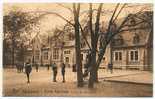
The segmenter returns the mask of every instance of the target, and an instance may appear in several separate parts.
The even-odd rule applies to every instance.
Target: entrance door
[[[65,57],[65,62],[68,67],[70,67],[69,61],[69,57]]]

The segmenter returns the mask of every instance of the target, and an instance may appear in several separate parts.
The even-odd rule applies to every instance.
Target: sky
[[[59,4],[53,3],[4,3],[3,6],[3,13],[4,15],[8,13],[12,10],[19,10],[19,9],[24,12],[28,12],[35,13],[41,12],[41,13],[46,11],[51,12],[55,12],[61,15],[67,19],[71,19],[69,18],[73,16],[73,14],[69,10],[61,6],[60,6],[60,2]],[[52,30],[57,27],[59,27],[63,26],[66,22],[60,18],[51,14],[47,15],[39,21],[41,21],[41,27],[42,27],[40,32],[42,33],[40,34],[48,34],[47,31]],[[146,11],[146,7],[153,9],[152,8],[152,4],[127,4],[125,9],[123,9],[123,10],[119,16],[119,17],[123,17],[127,15],[129,13],[133,13],[138,11],[142,8],[145,8]],[[107,13],[102,15],[101,20],[106,20],[106,21],[110,19],[111,13],[108,12],[113,11],[116,5],[116,3],[108,3],[104,4],[103,5],[103,10],[107,10],[105,11],[109,13]],[[88,11],[89,7],[89,6],[86,2],[85,4],[81,4],[81,12]],[[63,4],[61,3],[64,6],[70,8],[72,8],[72,4],[70,3],[65,3]],[[99,4],[93,4],[93,8],[96,9],[97,9]],[[119,8],[119,10],[122,6],[122,3]],[[86,17],[88,16],[83,16],[80,18]],[[132,7],[126,7],[128,6],[134,6]]]

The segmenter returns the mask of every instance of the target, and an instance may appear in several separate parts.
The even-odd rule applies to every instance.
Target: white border
[[[2,25],[3,27],[2,20],[3,13],[2,4],[5,3],[55,3],[53,2],[58,3],[64,3],[62,2],[69,3],[75,2],[86,3],[90,2],[95,3],[102,3],[100,2],[109,3],[154,3],[155,1],[155,0],[2,0],[4,1],[0,0],[0,34],[1,32],[0,39],[0,46],[1,44],[0,49],[0,86],[1,84],[0,89],[0,96],[2,96],[2,76],[3,78],[2,71],[2,66],[3,68],[2,61],[2,44],[3,30]],[[24,98],[18,97],[13,97],[11,98],[14,99],[22,99],[27,98],[32,99],[37,97],[22,97]],[[60,98],[59,99],[61,98],[64,99],[64,97],[53,97],[52,98],[56,99]],[[4,98],[8,99],[12,97],[3,97]],[[45,97],[44,98],[48,99],[46,98],[50,99],[49,98],[51,99],[51,97]],[[153,60],[153,65],[155,61],[155,57]],[[36,98],[42,99],[43,97],[38,97]],[[71,97],[65,97],[65,99],[68,98],[73,98]],[[155,44],[153,41],[153,46],[155,46]],[[155,56],[155,54],[153,51],[153,55]],[[153,83],[155,83],[155,82],[153,78]],[[153,85],[153,91],[155,87]],[[91,97],[89,97],[85,98],[88,99]],[[155,72],[155,67],[153,69]],[[74,99],[79,99],[75,97]],[[154,74],[153,73],[153,77],[154,79]],[[102,98],[106,98],[108,97],[104,97]],[[154,29],[154,33],[155,33],[155,31]],[[154,34],[154,38],[155,38],[155,36]],[[154,97],[154,92],[153,95]],[[155,24],[154,27],[155,28]],[[81,96],[80,98],[82,98]],[[84,98],[86,97],[82,97]],[[95,98],[97,98],[96,96]],[[155,23],[155,20],[154,21]]]
[[[2,63],[3,57],[3,53],[2,55],[3,51],[3,38],[2,40],[3,36],[3,12],[2,1],[0,1],[0,96],[2,96],[2,88],[3,84],[2,83],[3,79],[1,78],[3,78],[2,71],[3,73],[2,69],[3,65]]]
[[[124,3],[153,3],[153,0],[3,0],[4,3],[18,3],[16,2],[21,3],[31,3],[29,2],[33,3],[31,2],[36,3],[41,3],[50,2],[48,3],[55,2],[60,2],[58,3],[63,2],[68,3],[77,2],[86,3],[90,2],[95,3],[104,3],[102,2],[107,3],[121,3],[119,2]]]

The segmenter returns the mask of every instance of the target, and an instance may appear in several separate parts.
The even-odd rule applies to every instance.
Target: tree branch
[[[87,39],[84,32],[82,27],[80,23],[79,26],[80,24],[81,33],[88,46],[91,51],[91,48],[88,41],[87,40]]]
[[[63,5],[64,4],[58,3],[56,4],[58,5],[69,10],[69,11],[73,13],[73,10],[72,9],[68,7]]]
[[[89,7],[89,26],[90,32],[92,36],[91,37],[95,36],[94,35],[92,27],[92,4],[90,2]]]
[[[100,23],[100,16],[102,8],[102,2],[99,6],[96,18],[95,29],[95,36],[97,39],[98,42],[98,35],[100,34],[98,34],[100,26],[99,21]]]
[[[125,3],[121,8],[113,21],[113,24],[118,17],[121,12],[126,5]]]
[[[119,2],[116,6],[111,18],[108,25],[108,29],[107,32],[106,37],[109,35],[107,34],[112,32],[110,31],[111,29],[112,24],[113,26],[112,20],[113,22],[113,18],[119,6]]]

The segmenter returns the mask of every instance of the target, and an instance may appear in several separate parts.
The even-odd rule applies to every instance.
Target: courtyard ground
[[[47,68],[39,68],[39,72],[36,72],[34,67],[30,78],[31,83],[29,84],[26,83],[26,75],[23,73],[17,73],[16,69],[10,69],[12,68],[8,69],[4,69],[3,72],[3,96],[97,96],[114,97],[118,96],[129,97],[134,97],[138,96],[139,97],[143,96],[147,96],[151,97],[153,93],[153,80],[152,73],[147,71],[131,70],[114,70],[114,73],[112,74],[106,70],[104,69],[100,69],[99,72],[99,83],[95,84],[95,88],[91,89],[87,88],[87,81],[85,81],[85,84],[83,88],[77,88],[76,83],[76,74],[74,71],[73,73],[71,68],[66,68],[66,82],[62,84],[62,80],[61,71],[59,68],[58,71],[57,82],[52,82],[52,73],[51,69],[47,71]]]

